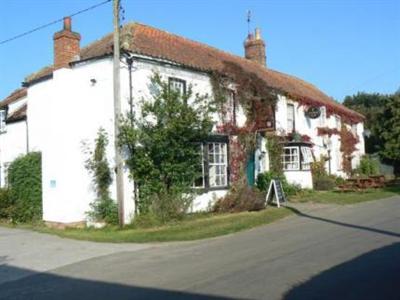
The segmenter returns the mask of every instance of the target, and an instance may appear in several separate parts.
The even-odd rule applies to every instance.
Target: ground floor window
[[[215,141],[211,140],[211,141],[204,142],[199,145],[199,163],[198,167],[199,173],[199,177],[195,180],[194,185],[195,188],[224,188],[228,186],[228,143],[227,139],[220,138]]]
[[[284,146],[282,156],[282,160],[283,170],[287,171],[310,170],[311,164],[314,160],[312,154],[311,149],[309,145],[290,145]]]

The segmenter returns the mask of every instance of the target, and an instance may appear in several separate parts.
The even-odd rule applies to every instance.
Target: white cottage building
[[[197,184],[203,193],[194,200],[192,211],[207,209],[213,200],[224,195],[234,179],[236,168],[233,162],[237,140],[234,130],[227,130],[226,122],[238,129],[246,127],[257,136],[257,148],[247,164],[248,183],[253,183],[258,173],[269,171],[269,158],[266,145],[271,134],[291,136],[284,145],[282,160],[285,174],[289,182],[296,183],[305,188],[312,188],[310,162],[322,155],[327,156],[326,169],[331,174],[344,176],[340,132],[342,126],[348,128],[358,143],[350,159],[351,166],[355,167],[364,153],[363,116],[339,104],[312,85],[298,78],[269,69],[266,64],[265,45],[259,31],[245,39],[245,58],[236,56],[197,42],[140,23],[132,23],[124,26],[121,32],[121,46],[124,54],[120,65],[121,85],[121,99],[123,111],[129,111],[131,96],[133,100],[133,109],[137,109],[139,99],[150,97],[149,85],[152,72],[157,72],[174,87],[183,91],[191,84],[194,93],[213,95],[212,74],[219,73],[231,79],[227,109],[229,117],[223,120],[216,114],[215,134],[204,142],[204,176]],[[54,35],[54,64],[24,79],[23,87],[15,91],[0,103],[0,186],[6,185],[7,165],[17,157],[30,151],[42,151],[43,220],[49,223],[78,224],[86,221],[86,213],[95,196],[91,183],[91,178],[84,166],[86,157],[82,148],[83,143],[92,143],[100,126],[106,130],[110,138],[108,153],[111,163],[114,158],[113,137],[114,131],[112,33],[80,49],[80,35],[72,31],[70,18],[64,18],[64,29]],[[254,105],[253,110],[258,116],[257,122],[250,123],[241,104],[236,98],[237,88],[234,78],[229,76],[229,65],[241,71],[241,77],[255,78],[271,90],[277,102],[273,105]],[[125,224],[132,220],[134,210],[133,185],[125,168],[124,189]],[[113,182],[112,192],[116,190]]]

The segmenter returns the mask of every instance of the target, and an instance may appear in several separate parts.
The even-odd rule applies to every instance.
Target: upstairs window
[[[4,110],[0,110],[0,133],[6,131],[6,111]]]
[[[236,125],[236,108],[235,95],[234,91],[230,90],[227,90],[227,98],[223,108],[223,113],[225,118],[225,122],[230,123],[234,125]]]
[[[353,134],[353,135],[357,136],[357,124],[352,124],[351,126],[351,130]]]
[[[172,77],[169,77],[169,89],[180,93],[181,95],[185,95],[186,93],[186,81],[184,80]]]
[[[295,131],[295,114],[294,105],[292,104],[287,104],[287,133],[291,133]]]
[[[341,129],[341,120],[340,116],[335,115],[335,125],[336,129],[340,131]]]
[[[326,126],[326,107],[324,106],[320,108],[320,113],[321,111],[320,118],[320,126],[322,127]]]

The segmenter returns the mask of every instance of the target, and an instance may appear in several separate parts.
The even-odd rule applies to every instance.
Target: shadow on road
[[[327,270],[313,277],[309,280],[292,288],[284,297],[285,300],[316,299],[336,299],[344,300],[357,299],[369,300],[374,299],[378,300],[382,299],[389,300],[400,299],[400,243],[394,243],[394,244],[369,252],[356,258]]]
[[[377,233],[396,237],[400,237],[400,233],[373,228],[369,227],[352,224],[324,218],[311,215],[304,213],[293,207],[289,206],[284,206],[288,209],[292,211],[297,215],[303,217],[311,219],[325,222],[337,225],[363,230],[369,231]]]
[[[0,299],[187,299],[192,300],[197,299],[202,300],[209,299],[213,300],[224,299],[229,299],[229,298],[207,295],[196,294],[188,292],[174,291],[154,288],[133,286],[107,282],[78,279],[47,273],[38,273],[34,274],[34,271],[14,267],[6,265],[0,265],[0,273],[6,274],[11,273],[23,274],[30,273],[34,275],[17,280],[0,284]]]

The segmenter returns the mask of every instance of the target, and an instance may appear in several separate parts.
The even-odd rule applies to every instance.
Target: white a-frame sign
[[[286,198],[283,189],[281,181],[277,179],[272,179],[269,186],[267,195],[266,196],[266,205],[269,202],[274,203],[273,199],[275,198],[277,207],[281,207],[280,206],[281,203],[286,202]]]

